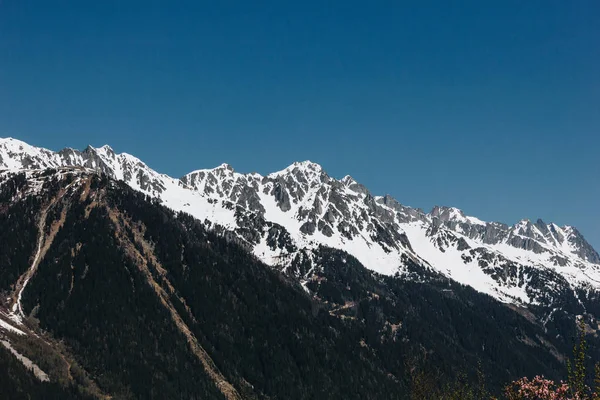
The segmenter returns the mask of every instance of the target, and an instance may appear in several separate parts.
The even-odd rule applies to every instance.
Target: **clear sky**
[[[281,169],[294,161],[310,159],[321,164],[335,178],[349,174],[378,194],[390,193],[404,204],[428,209],[436,204],[456,206],[482,219],[514,223],[522,217],[575,225],[600,251],[600,4],[599,0],[403,1],[141,1],[112,0],[94,1],[0,0],[0,134],[52,149],[109,144],[117,151],[132,153],[157,170],[176,177],[194,169],[212,167],[226,161],[239,171],[266,173]]]

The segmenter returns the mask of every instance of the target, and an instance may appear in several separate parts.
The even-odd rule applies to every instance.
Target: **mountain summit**
[[[76,390],[75,398],[223,398],[230,399],[295,398],[407,398],[406,380],[419,362],[448,372],[467,360],[479,360],[492,379],[489,385],[497,390],[508,380],[533,373],[556,376],[571,347],[573,321],[583,315],[594,357],[599,354],[597,311],[600,307],[600,262],[598,254],[574,227],[524,219],[513,225],[483,221],[452,207],[436,206],[429,212],[404,205],[390,195],[376,196],[350,176],[334,179],[320,165],[305,160],[268,175],[238,173],[230,164],[194,171],[178,179],[159,173],[131,154],[118,154],[109,146],[50,151],[13,139],[0,139],[0,278],[0,336],[7,351],[0,351],[0,369],[29,383],[12,385],[26,393],[42,392],[37,398],[65,398],[65,390]],[[33,368],[34,375],[20,368]]]
[[[419,264],[427,271],[438,273],[508,303],[551,306],[558,292],[600,287],[600,256],[575,228],[537,221],[522,220],[512,226],[496,222],[486,222],[465,214],[457,208],[436,206],[428,213],[402,204],[390,196],[374,196],[362,185],[348,175],[340,180],[330,177],[320,165],[309,161],[297,162],[280,171],[263,176],[256,173],[240,174],[226,163],[212,169],[196,170],[178,179],[156,172],[134,156],[116,153],[108,146],[96,148],[90,146],[82,151],[67,148],[57,152],[33,146],[15,139],[0,139],[0,168],[11,171],[56,168],[81,168],[102,173],[154,198],[173,210],[186,212],[240,243],[261,260],[276,268],[293,270],[300,280],[310,279],[307,269],[295,269],[299,259],[306,260],[315,268],[319,267],[312,254],[321,246],[342,250],[353,256],[369,269],[384,275],[410,275],[410,265]]]

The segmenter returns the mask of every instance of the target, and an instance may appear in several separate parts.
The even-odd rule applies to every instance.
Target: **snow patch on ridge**
[[[26,335],[24,334],[26,333],[19,329],[14,327],[8,323],[0,319],[0,328],[1,328],[7,331],[15,333],[18,335]]]
[[[515,279],[502,281],[489,272],[502,267],[495,264],[486,269],[480,265],[481,255],[469,249],[483,250],[498,263],[508,260],[522,266],[552,271],[566,278],[574,286],[590,285],[600,289],[600,264],[589,263],[582,254],[588,254],[588,259],[595,261],[598,257],[581,246],[586,243],[574,228],[524,220],[512,226],[496,223],[488,223],[463,213],[460,209],[452,207],[435,207],[429,214],[402,205],[390,196],[373,196],[350,176],[337,180],[329,177],[320,165],[309,161],[297,162],[280,171],[266,175],[237,173],[228,163],[215,168],[195,170],[178,180],[156,172],[134,156],[125,153],[117,154],[108,146],[89,148],[82,152],[66,149],[58,153],[34,147],[14,139],[0,139],[0,168],[14,170],[69,166],[76,166],[101,170],[137,190],[160,200],[162,204],[176,211],[185,211],[201,221],[209,221],[231,231],[238,229],[245,218],[250,220],[250,229],[262,230],[251,245],[254,254],[269,265],[286,265],[292,257],[285,248],[271,248],[267,241],[269,230],[261,224],[252,225],[252,221],[261,219],[284,227],[297,249],[315,249],[322,245],[345,251],[357,258],[365,267],[388,276],[402,271],[402,259],[406,256],[422,260],[448,277],[507,302],[529,303],[536,300],[527,295],[528,275],[517,285]],[[441,247],[437,241],[454,238]],[[30,190],[41,190],[34,181]]]
[[[462,284],[471,286],[476,290],[490,295],[504,302],[513,302],[517,300],[524,303],[530,303],[530,299],[524,289],[516,286],[499,288],[498,283],[489,275],[484,272],[478,264],[476,259],[466,262],[463,258],[464,253],[453,246],[446,247],[443,253],[432,241],[427,235],[427,231],[428,227],[422,222],[415,222],[413,223],[403,224],[402,226],[408,237],[414,251],[416,255],[422,258],[435,269],[439,271],[448,277]]]

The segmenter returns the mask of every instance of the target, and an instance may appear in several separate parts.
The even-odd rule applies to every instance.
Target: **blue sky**
[[[258,2],[212,1],[67,1],[1,0],[0,5],[0,136],[10,136],[52,149],[109,144],[117,151],[135,154],[155,169],[173,176],[227,162],[240,171],[265,173],[284,168],[293,161],[309,159],[319,163],[335,178],[349,174],[378,194],[390,193],[402,203],[427,209],[436,204],[456,206],[483,219],[513,223],[523,217],[576,225],[598,250],[600,246],[600,38],[600,3],[596,0],[359,2],[351,1]]]

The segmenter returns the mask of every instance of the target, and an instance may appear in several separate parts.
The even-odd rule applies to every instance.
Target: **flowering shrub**
[[[579,319],[578,340],[573,349],[573,360],[569,360],[567,363],[568,374],[569,378],[567,383],[562,382],[558,383],[537,375],[534,379],[522,378],[509,384],[505,390],[505,394],[508,400],[600,400],[600,364],[596,364],[595,371],[595,381],[596,387],[594,392],[585,384],[586,376],[586,367],[585,362],[587,346],[585,335],[585,324],[583,318]]]
[[[582,400],[584,399],[577,394],[571,395],[568,384],[561,382],[558,384],[551,380],[546,379],[540,376],[537,376],[531,380],[527,378],[522,378],[512,383],[507,387],[505,392],[507,399],[512,400]]]
[[[485,378],[481,364],[478,364],[477,372],[478,384],[473,386],[465,374],[458,374],[457,378],[443,389],[436,388],[436,378],[423,372],[412,375],[411,400],[505,400],[600,400],[600,363],[596,363],[594,371],[594,391],[586,383],[586,354],[587,346],[584,320],[580,317],[578,325],[578,337],[573,350],[573,358],[567,361],[568,382],[559,381],[559,383],[541,376],[537,376],[532,379],[525,377],[512,382],[506,386],[502,398],[490,397],[485,385]]]

